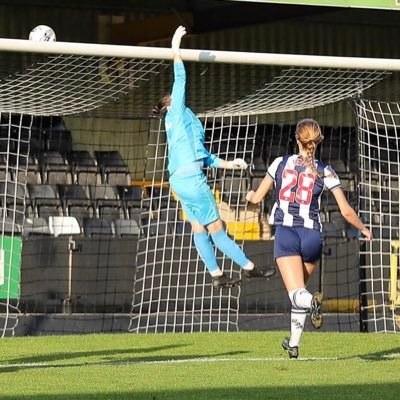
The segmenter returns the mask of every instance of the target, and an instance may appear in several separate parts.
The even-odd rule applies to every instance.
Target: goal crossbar
[[[266,53],[222,51],[191,49],[181,49],[182,56],[185,61],[207,63],[221,63],[303,67],[336,68],[396,71],[400,71],[400,59],[348,57]],[[167,60],[172,59],[173,55],[170,48],[100,44],[67,42],[37,42],[21,39],[2,39],[0,41],[0,51],[38,53],[94,56],[107,57],[133,58]]]

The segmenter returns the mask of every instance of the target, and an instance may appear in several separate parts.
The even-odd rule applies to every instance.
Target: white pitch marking
[[[72,367],[98,365],[142,365],[146,364],[151,365],[180,364],[201,363],[234,362],[274,362],[287,361],[291,362],[312,361],[316,361],[329,362],[354,358],[360,358],[357,356],[355,357],[301,357],[296,360],[292,360],[286,357],[244,358],[228,358],[208,357],[162,360],[138,360],[116,361],[96,362],[58,363],[37,362],[23,363],[9,363],[11,364],[4,363],[0,364],[0,369],[15,368],[37,368],[44,367],[49,368]],[[387,357],[392,357],[388,355]]]

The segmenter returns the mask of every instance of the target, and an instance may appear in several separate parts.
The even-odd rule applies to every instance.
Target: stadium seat
[[[16,222],[22,222],[24,210],[25,202],[25,198],[26,192],[24,184],[16,183],[9,181],[5,182],[0,182],[0,205],[3,209],[7,210],[6,215],[13,218],[15,209]]]
[[[15,222],[12,218],[8,217],[5,217],[0,220],[0,229],[2,229],[4,234],[8,235],[12,235],[12,234],[16,235],[20,235],[22,232],[22,225],[19,223],[15,223]]]
[[[162,221],[155,219],[150,219],[148,224],[144,226],[143,225],[145,235],[149,234],[149,236],[161,236],[168,235],[173,233],[173,227],[174,225],[167,221]]]
[[[333,222],[325,222],[323,225],[323,231],[324,237],[339,238],[345,238],[346,236],[346,223],[342,220],[337,220]]]
[[[122,203],[118,196],[116,188],[114,186],[106,185],[100,185],[98,186],[90,186],[89,189],[91,199],[94,207],[95,213],[99,218],[105,219],[111,223],[113,220],[123,218],[123,210]]]
[[[143,192],[142,187],[138,186],[118,186],[117,189],[119,197],[121,200],[124,212],[124,216],[129,219],[133,215],[141,212]]]
[[[13,174],[13,178],[18,182],[25,182],[31,184],[38,184],[42,183],[40,168],[37,159],[32,155],[27,156],[20,154],[19,157],[14,154],[9,154],[9,163],[11,167]]]
[[[113,233],[112,224],[106,220],[97,218],[84,218],[83,221],[83,229],[85,236],[91,237],[96,236],[113,236]]]
[[[81,234],[81,229],[79,225],[78,221],[75,217],[67,216],[49,216],[49,232],[56,237],[66,235],[77,235]]]
[[[176,201],[173,196],[168,187],[154,186],[145,187],[147,200],[144,202],[145,208],[150,208],[150,201],[152,204],[152,209],[155,210],[171,208],[175,208],[176,204]]]
[[[93,217],[94,211],[92,202],[90,198],[88,186],[78,185],[59,185],[58,188],[59,195],[62,203],[63,211],[65,216],[70,216],[76,218],[81,225],[84,218],[89,218]]]
[[[36,217],[41,217],[47,219],[52,215],[62,215],[62,205],[57,191],[55,186],[49,185],[32,185],[28,184],[27,186],[30,200]]]
[[[118,220],[114,220],[115,232],[117,237],[133,236],[137,237],[141,235],[141,230],[137,222],[133,219],[129,220],[125,219],[116,219]]]
[[[72,184],[72,178],[70,168],[67,161],[60,152],[54,151],[48,152],[43,152],[39,154],[39,164],[41,169],[42,175],[42,179],[43,183],[48,184]]]
[[[25,218],[23,226],[22,231],[23,236],[38,235],[50,235],[50,233],[48,225],[45,219],[40,217],[35,217],[33,218]]]
[[[67,157],[72,169],[73,179],[74,183],[81,185],[95,185],[101,183],[101,179],[100,172],[97,165],[97,161],[91,155],[88,151],[72,151],[68,153]]]
[[[101,172],[102,178],[102,182],[106,184],[115,185],[129,185],[131,182],[131,177],[126,163],[123,159],[121,155],[118,151],[95,151],[94,154]]]
[[[246,199],[245,198],[247,193],[248,183],[248,178],[244,176],[241,176],[237,173],[234,172],[230,173],[225,173],[220,182],[221,188],[221,199],[229,203],[245,203]]]

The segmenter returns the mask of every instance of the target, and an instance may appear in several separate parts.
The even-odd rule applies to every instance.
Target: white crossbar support
[[[272,65],[302,67],[353,69],[400,71],[400,59],[323,56],[265,53],[221,51],[186,49],[181,49],[182,57],[185,61],[212,63],[248,64],[255,65]],[[79,55],[126,58],[155,59],[166,60],[173,59],[171,48],[114,45],[62,42],[37,42],[19,39],[0,39],[0,51],[23,52],[56,54]]]

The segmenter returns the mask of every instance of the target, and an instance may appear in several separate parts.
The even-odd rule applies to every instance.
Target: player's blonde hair
[[[306,152],[305,165],[311,169],[313,173],[319,175],[316,167],[314,162],[316,149],[319,143],[321,143],[324,138],[321,132],[321,129],[318,123],[314,120],[310,118],[305,118],[307,119],[300,120],[297,125],[295,134],[296,140],[300,143],[302,147]]]

